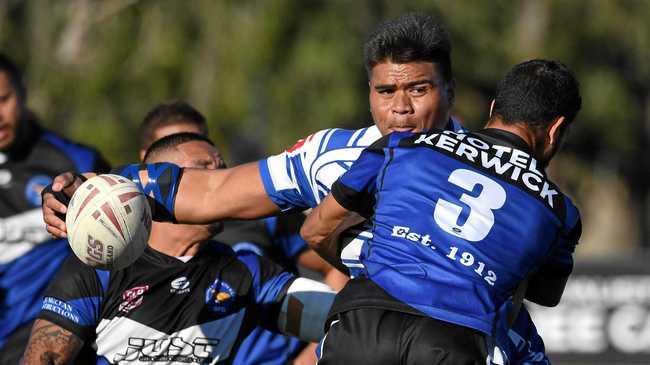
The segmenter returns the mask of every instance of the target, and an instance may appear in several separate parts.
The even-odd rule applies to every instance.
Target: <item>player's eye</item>
[[[428,90],[428,87],[425,85],[421,85],[423,86],[419,86],[413,87],[409,90],[412,95],[421,95],[425,94]]]
[[[390,95],[394,93],[395,91],[394,89],[390,88],[380,88],[382,89],[377,89],[377,92],[382,95]]]

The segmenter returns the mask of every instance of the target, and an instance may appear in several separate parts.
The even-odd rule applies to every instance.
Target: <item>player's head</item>
[[[225,167],[221,158],[219,152],[211,140],[202,135],[194,133],[183,132],[166,136],[152,143],[146,152],[144,160],[145,163],[170,162],[185,168],[216,169]],[[197,237],[201,240],[206,240],[210,238],[221,230],[223,224],[219,223],[207,225],[186,225],[154,222],[152,230],[152,237],[158,236],[167,237]]]
[[[581,100],[579,84],[574,75],[565,65],[557,61],[543,60],[536,59],[519,64],[513,67],[497,85],[496,95],[492,108],[490,122],[497,118],[505,125],[522,126],[531,134],[533,142],[533,148],[537,157],[544,163],[548,163],[560,146],[568,127],[572,123],[581,107]]]
[[[143,160],[145,163],[166,162],[172,162],[182,167],[195,168],[215,169],[224,168],[225,165],[218,150],[210,139],[200,134],[188,132],[182,132],[165,136],[153,142],[146,152]]]
[[[141,124],[139,129],[140,149],[140,158],[143,159],[145,152],[153,142],[167,135],[183,132],[190,132],[199,134],[207,137],[208,133],[208,127],[204,116],[187,102],[176,100],[172,100],[158,105],[148,112]]]
[[[449,36],[443,26],[428,15],[420,14],[409,14],[384,22],[371,34],[364,46],[364,62],[369,79],[369,97],[371,113],[376,124],[384,135],[394,131],[419,131],[432,128],[444,128],[449,118],[449,111],[454,101],[454,83],[451,64],[451,44]]]
[[[4,150],[11,146],[15,139],[16,133],[16,129],[21,119],[25,113],[24,109],[26,94],[26,89],[23,82],[22,75],[18,67],[7,57],[0,52],[0,150]]]

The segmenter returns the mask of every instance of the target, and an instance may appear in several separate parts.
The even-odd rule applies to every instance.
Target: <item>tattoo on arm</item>
[[[61,327],[46,320],[41,319],[37,319],[34,324],[27,347],[25,351],[22,363],[26,365],[39,364],[68,364],[74,360],[83,345],[83,340],[71,332]]]

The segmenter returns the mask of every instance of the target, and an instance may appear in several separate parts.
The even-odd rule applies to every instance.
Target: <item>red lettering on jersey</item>
[[[287,149],[287,152],[291,153],[303,146],[306,142],[310,141],[313,137],[313,134],[310,134],[308,137],[301,139],[298,140],[291,148]]]

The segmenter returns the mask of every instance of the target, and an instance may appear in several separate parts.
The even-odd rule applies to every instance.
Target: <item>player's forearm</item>
[[[302,227],[300,233],[303,238],[314,251],[326,261],[335,267],[339,268],[341,266],[339,257],[338,238],[334,233],[339,225],[344,219],[346,215],[336,216],[332,216],[326,212],[324,214],[322,206],[318,206],[311,211]]]
[[[267,195],[256,163],[249,163],[232,168],[219,170],[185,169],[181,179],[174,209],[175,216],[178,222],[185,223],[203,224],[229,218],[242,219],[252,219],[266,216],[279,212],[278,208]]]
[[[76,357],[83,345],[83,341],[77,336],[71,332],[55,324],[45,320],[37,319],[34,323],[30,337],[21,363],[27,365],[32,365],[67,364],[72,362]]]
[[[146,165],[130,165],[118,168],[114,172],[131,179],[138,184],[147,195],[155,199],[154,219],[161,221],[173,221],[190,224],[208,224],[219,220],[232,218],[239,219],[250,219],[264,217],[280,211],[267,195],[256,163],[245,164],[233,168],[212,170],[206,169],[182,169],[171,163],[157,163]]]

